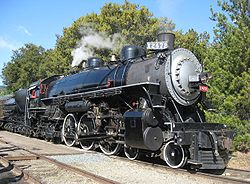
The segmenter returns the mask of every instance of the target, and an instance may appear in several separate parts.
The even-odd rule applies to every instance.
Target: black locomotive
[[[4,108],[5,116],[1,119],[4,129],[32,136],[55,140],[63,140],[68,147],[78,144],[85,150],[95,149],[97,144],[103,152],[108,155],[116,154],[123,148],[126,156],[130,159],[136,159],[139,154],[144,154],[157,156],[162,155],[166,163],[173,168],[180,168],[190,164],[191,168],[224,170],[229,160],[229,149],[234,133],[223,124],[207,123],[201,109],[208,87],[205,83],[209,77],[208,73],[203,72],[203,68],[193,53],[188,50],[181,48],[174,49],[174,33],[163,33],[158,36],[158,42],[147,42],[148,54],[143,48],[136,46],[125,46],[121,51],[120,59],[115,62],[104,65],[100,58],[93,57],[88,59],[84,70],[67,76],[53,76],[30,85],[28,89],[23,89],[16,92],[13,97],[5,102]]]

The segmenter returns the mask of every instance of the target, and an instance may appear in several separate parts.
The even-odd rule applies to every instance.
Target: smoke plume
[[[73,55],[72,67],[77,66],[84,60],[86,60],[90,57],[94,56],[94,49],[100,49],[104,48],[112,50],[115,48],[118,43],[120,36],[119,34],[115,34],[111,36],[108,36],[104,33],[98,33],[94,31],[91,29],[82,29],[80,32],[82,36],[82,37],[77,46],[71,53],[72,57]]]

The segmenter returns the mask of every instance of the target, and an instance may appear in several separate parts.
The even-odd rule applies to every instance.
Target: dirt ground
[[[35,152],[45,154],[43,153],[50,154],[62,154],[83,153],[84,151],[78,148],[74,147],[67,147],[61,144],[55,144],[41,140],[33,138],[24,137],[24,136],[18,134],[14,134],[6,131],[0,131],[0,138],[3,137],[5,141],[14,143],[13,142],[19,146],[24,147]],[[228,167],[242,169],[246,170],[250,170],[250,152],[248,153],[234,152],[230,161]],[[24,155],[23,150],[19,150],[10,146],[8,148],[6,144],[0,143],[0,148],[5,149],[5,153],[10,155],[11,156],[20,155]],[[29,143],[28,145],[26,144]]]
[[[242,169],[246,170],[250,170],[250,152],[246,153],[236,152],[234,152],[230,161],[229,160],[229,164],[228,167]]]

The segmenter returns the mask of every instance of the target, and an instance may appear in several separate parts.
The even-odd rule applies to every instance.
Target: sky
[[[56,41],[56,35],[62,35],[63,31],[63,28],[68,27],[81,16],[94,12],[99,13],[101,8],[105,3],[112,2],[122,4],[125,0],[1,0],[0,3],[0,72],[5,64],[10,61],[13,51],[23,46],[27,43],[31,43],[42,46],[47,49],[54,48]],[[172,19],[176,26],[176,30],[182,30],[185,32],[192,28],[201,33],[206,31],[213,36],[213,28],[216,24],[209,19],[211,15],[210,8],[212,6],[216,12],[219,9],[215,0],[128,0],[130,2],[145,6],[153,13],[155,17],[166,17]],[[0,85],[3,85],[2,80],[0,77]]]

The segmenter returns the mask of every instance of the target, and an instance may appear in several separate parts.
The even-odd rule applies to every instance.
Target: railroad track
[[[239,177],[247,176],[246,179],[246,183],[250,183],[250,171],[248,170],[239,169],[235,168],[227,168],[225,172],[225,175],[231,177],[235,178],[236,180],[238,176]],[[237,177],[234,176],[236,175]]]
[[[250,171],[246,170],[237,171],[237,169],[232,169],[228,168],[224,173],[225,174],[219,175],[214,175],[207,173],[198,173],[198,174],[210,177],[215,178],[219,180],[227,182],[242,183],[250,184]]]
[[[9,167],[10,164],[14,169],[13,172],[17,175],[23,175],[26,182],[35,183],[35,184],[40,183],[42,183],[36,177],[29,173],[23,170],[11,163],[12,161],[29,160],[34,160],[38,159],[46,161],[68,171],[73,172],[77,174],[95,181],[95,182],[103,184],[116,184],[120,183],[109,179],[92,173],[78,168],[76,168],[48,157],[41,154],[36,153],[27,149],[2,140],[0,138],[0,142],[10,145],[19,149],[21,149],[31,154],[32,154],[32,156],[28,155],[18,156],[8,156],[4,157],[2,156],[0,157],[0,161],[5,167]]]
[[[27,152],[32,155],[22,156],[5,156],[4,159],[8,161],[10,165],[11,164],[10,162],[15,161],[26,160],[35,160],[39,159],[53,164],[61,168],[77,174],[91,179],[98,183],[118,183],[118,182],[99,176],[87,171],[74,167],[64,163],[58,161],[54,159],[50,158],[50,156],[57,155],[68,155],[63,153],[59,154],[47,154],[45,155],[36,153],[27,149],[23,147],[17,146],[16,145],[12,143],[6,142],[0,139],[0,142],[11,145],[13,147],[17,147],[15,148],[21,149]],[[196,175],[209,178],[214,180],[214,179],[227,183],[250,183],[250,171],[232,168],[228,168],[223,175],[216,175],[208,173],[201,172],[197,172],[184,169],[178,169],[176,170],[172,169],[165,165],[154,162],[149,162],[149,160],[137,160],[133,161],[130,161],[138,164],[150,166],[158,168],[186,174],[191,172],[196,174]],[[23,175],[27,177],[25,178],[31,178],[28,180],[34,183],[39,183],[39,180],[33,176],[29,173],[23,171]],[[111,156],[112,159],[120,160],[124,160],[129,163],[129,160],[123,157],[117,156]],[[76,155],[80,153],[77,153],[73,155]],[[18,172],[20,173],[20,168]],[[91,154],[93,153],[88,153]]]
[[[0,164],[7,170],[11,170],[12,174],[16,177],[15,181],[21,180],[19,181],[30,183],[36,184],[40,184],[41,183],[38,178],[37,178],[33,175],[30,173],[26,171],[24,171],[10,162],[8,159],[9,158],[5,158],[1,156],[0,159]]]
[[[227,168],[224,173],[224,174],[219,175],[213,174],[210,173],[205,171],[205,172],[190,170],[184,169],[173,169],[165,165],[157,163],[153,163],[154,161],[153,162],[147,159],[145,160],[147,161],[141,160],[134,160],[130,162],[135,162],[139,164],[150,166],[157,168],[160,168],[173,171],[174,170],[177,172],[186,173],[192,173],[201,176],[209,178],[216,179],[223,182],[228,183],[237,183],[244,184],[242,183],[250,184],[250,171],[248,170],[239,169],[233,168]],[[115,159],[120,159],[129,161],[131,161],[127,159],[122,157],[116,156],[110,156]]]

